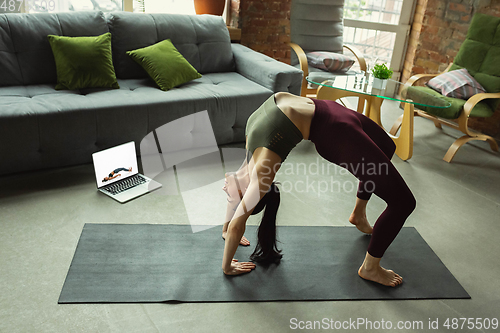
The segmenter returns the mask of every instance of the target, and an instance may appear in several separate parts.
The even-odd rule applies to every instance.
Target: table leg
[[[404,111],[400,131],[400,133],[398,137],[391,136],[396,145],[396,154],[403,160],[407,160],[411,158],[413,153],[414,114],[414,105],[411,103],[405,103]]]
[[[412,157],[413,149],[413,135],[414,113],[414,105],[411,103],[405,103],[404,114],[397,120],[401,122],[401,129],[399,137],[394,137],[394,128],[388,133],[396,144],[396,154],[403,160],[407,160]],[[372,97],[368,99],[367,112],[367,116],[384,129],[381,120],[381,106],[384,99],[376,97]]]
[[[367,109],[367,113],[366,115],[380,126],[383,127],[381,120],[381,107],[383,100],[382,98],[378,98],[378,97],[373,96],[369,98],[368,97]]]

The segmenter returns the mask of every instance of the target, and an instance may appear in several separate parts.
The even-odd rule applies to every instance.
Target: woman
[[[105,176],[102,182],[106,182],[122,175],[117,172],[123,171],[130,172],[132,171],[132,167],[128,168],[130,169],[122,168],[118,168],[114,170],[106,177]]]
[[[416,204],[414,197],[405,182],[390,161],[395,149],[394,143],[382,128],[365,116],[342,106],[336,102],[311,99],[292,95],[287,93],[277,93],[269,99],[248,118],[246,131],[247,139],[247,150],[251,155],[237,173],[226,175],[226,191],[228,195],[228,215],[230,219],[227,229],[222,268],[226,275],[236,275],[249,272],[255,268],[255,263],[239,262],[233,258],[237,248],[243,236],[247,219],[256,209],[275,201],[280,196],[273,181],[276,173],[290,151],[303,139],[312,141],[321,156],[331,162],[346,168],[360,180],[355,205],[349,221],[361,231],[372,235],[364,260],[358,271],[360,277],[388,286],[396,286],[402,283],[402,277],[391,270],[384,269],[380,265],[381,258],[402,227],[406,219],[414,209]],[[280,255],[276,248],[275,239],[262,239],[260,230],[272,218],[262,221],[259,231],[259,242],[253,256],[259,258],[263,257],[265,262],[276,261]],[[366,205],[373,192],[387,203],[387,207],[377,220],[372,229],[366,217]],[[384,166],[379,173],[366,172],[362,164]]]

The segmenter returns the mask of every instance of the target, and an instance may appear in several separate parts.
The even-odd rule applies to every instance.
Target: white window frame
[[[391,24],[370,22],[344,18],[344,26],[347,27],[384,31],[396,33],[396,35],[393,52],[391,59],[390,68],[394,69],[393,79],[399,80],[404,62],[408,39],[410,33],[413,16],[417,0],[404,0],[402,4],[401,12],[398,24]]]

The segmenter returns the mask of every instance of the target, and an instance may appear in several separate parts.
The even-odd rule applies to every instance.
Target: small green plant
[[[373,74],[375,78],[384,79],[388,79],[392,77],[393,71],[387,67],[385,63],[383,64],[376,64],[372,69],[372,74]]]

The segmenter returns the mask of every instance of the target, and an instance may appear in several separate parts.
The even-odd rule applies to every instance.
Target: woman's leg
[[[355,132],[352,136],[359,136],[356,141],[356,157],[350,157],[353,164],[355,159],[363,158],[366,166],[377,166],[375,172],[370,172],[360,173],[359,170],[351,170],[361,181],[364,186],[370,186],[369,190],[362,193],[374,193],[386,202],[387,206],[375,223],[372,230],[372,234],[365,259],[358,272],[362,278],[380,283],[387,286],[396,286],[402,283],[402,278],[397,274],[380,266],[380,260],[389,246],[398,234],[407,218],[415,208],[415,199],[401,176],[385,154],[375,145],[370,144],[372,141],[365,133]],[[368,223],[366,219],[365,228]]]
[[[386,155],[389,160],[391,160],[396,150],[396,146],[394,142],[388,135],[385,130],[369,118],[355,111],[354,114],[358,119],[362,130],[381,151]],[[370,187],[365,185],[361,179],[359,184],[358,189],[357,197],[368,201],[372,193],[368,191]]]
[[[396,147],[394,142],[387,134],[384,129],[367,117],[358,113],[353,113],[357,117],[363,130],[370,138],[382,151],[387,157],[390,160],[394,154]],[[367,234],[371,234],[373,230],[366,217],[366,207],[372,193],[364,191],[367,186],[360,179],[355,206],[350,216],[349,221],[361,231]]]
[[[372,120],[365,119],[358,114],[337,104],[321,103],[316,102],[316,110],[311,127],[311,140],[315,143],[318,153],[327,160],[346,168],[361,181],[362,187],[358,192],[359,205],[366,205],[366,197],[374,193],[386,202],[387,206],[374,225],[367,255],[359,273],[364,278],[378,282],[385,285],[395,285],[393,281],[399,281],[399,277],[396,273],[384,269],[379,265],[380,259],[399,232],[407,218],[415,207],[415,199],[403,179],[390,160],[388,155],[392,156],[390,145],[379,147],[376,141],[389,142],[390,138],[384,133],[388,140],[384,139],[382,133],[368,124]],[[374,141],[364,130],[368,126],[367,132],[374,135],[370,132],[380,133],[380,139],[376,133]]]
[[[227,223],[224,223],[222,233],[222,237],[225,241],[226,238],[229,224],[229,222],[225,222]],[[251,244],[245,236],[242,236],[242,237],[239,244],[244,246],[248,246]]]
[[[365,259],[358,272],[362,278],[380,283],[389,286],[396,286],[402,282],[402,278],[393,271],[384,269],[380,265],[380,260],[389,246],[398,234],[404,223],[415,207],[415,200],[411,192],[398,172],[385,154],[375,145],[364,132],[355,132],[351,135],[359,137],[349,142],[356,143],[352,147],[355,152],[346,158],[350,165],[358,166],[349,170],[358,177],[363,185],[369,187],[364,193],[374,193],[387,203],[387,207],[374,224],[370,241]],[[366,167],[373,166],[378,167],[372,172],[360,173],[361,168],[358,164],[361,159]],[[363,200],[358,197],[356,201],[364,214],[367,200]],[[369,231],[369,224],[364,215],[364,222],[357,228],[363,231]]]
[[[413,195],[400,175],[390,161],[386,160],[387,169],[378,175],[368,177],[364,177],[365,183],[372,181],[375,185],[374,193],[386,202],[387,206],[374,224],[371,238],[366,255],[365,259],[358,272],[362,278],[380,283],[389,286],[395,286],[402,283],[402,278],[397,274],[390,270],[386,270],[380,266],[380,261],[385,252],[400,231],[407,218],[415,208],[416,202]]]
[[[340,144],[344,147],[341,150],[343,154],[336,157],[342,161],[338,164],[345,167],[359,179],[363,187],[358,190],[358,199],[365,200],[359,196],[374,193],[387,203],[387,207],[377,220],[373,228],[372,236],[368,251],[373,257],[380,258],[399,232],[406,219],[415,208],[415,198],[399,173],[387,156],[362,129],[354,124],[345,127],[342,134],[346,139]],[[338,145],[329,145],[327,151],[323,145],[318,151],[324,158],[328,159],[328,150],[336,150]]]

